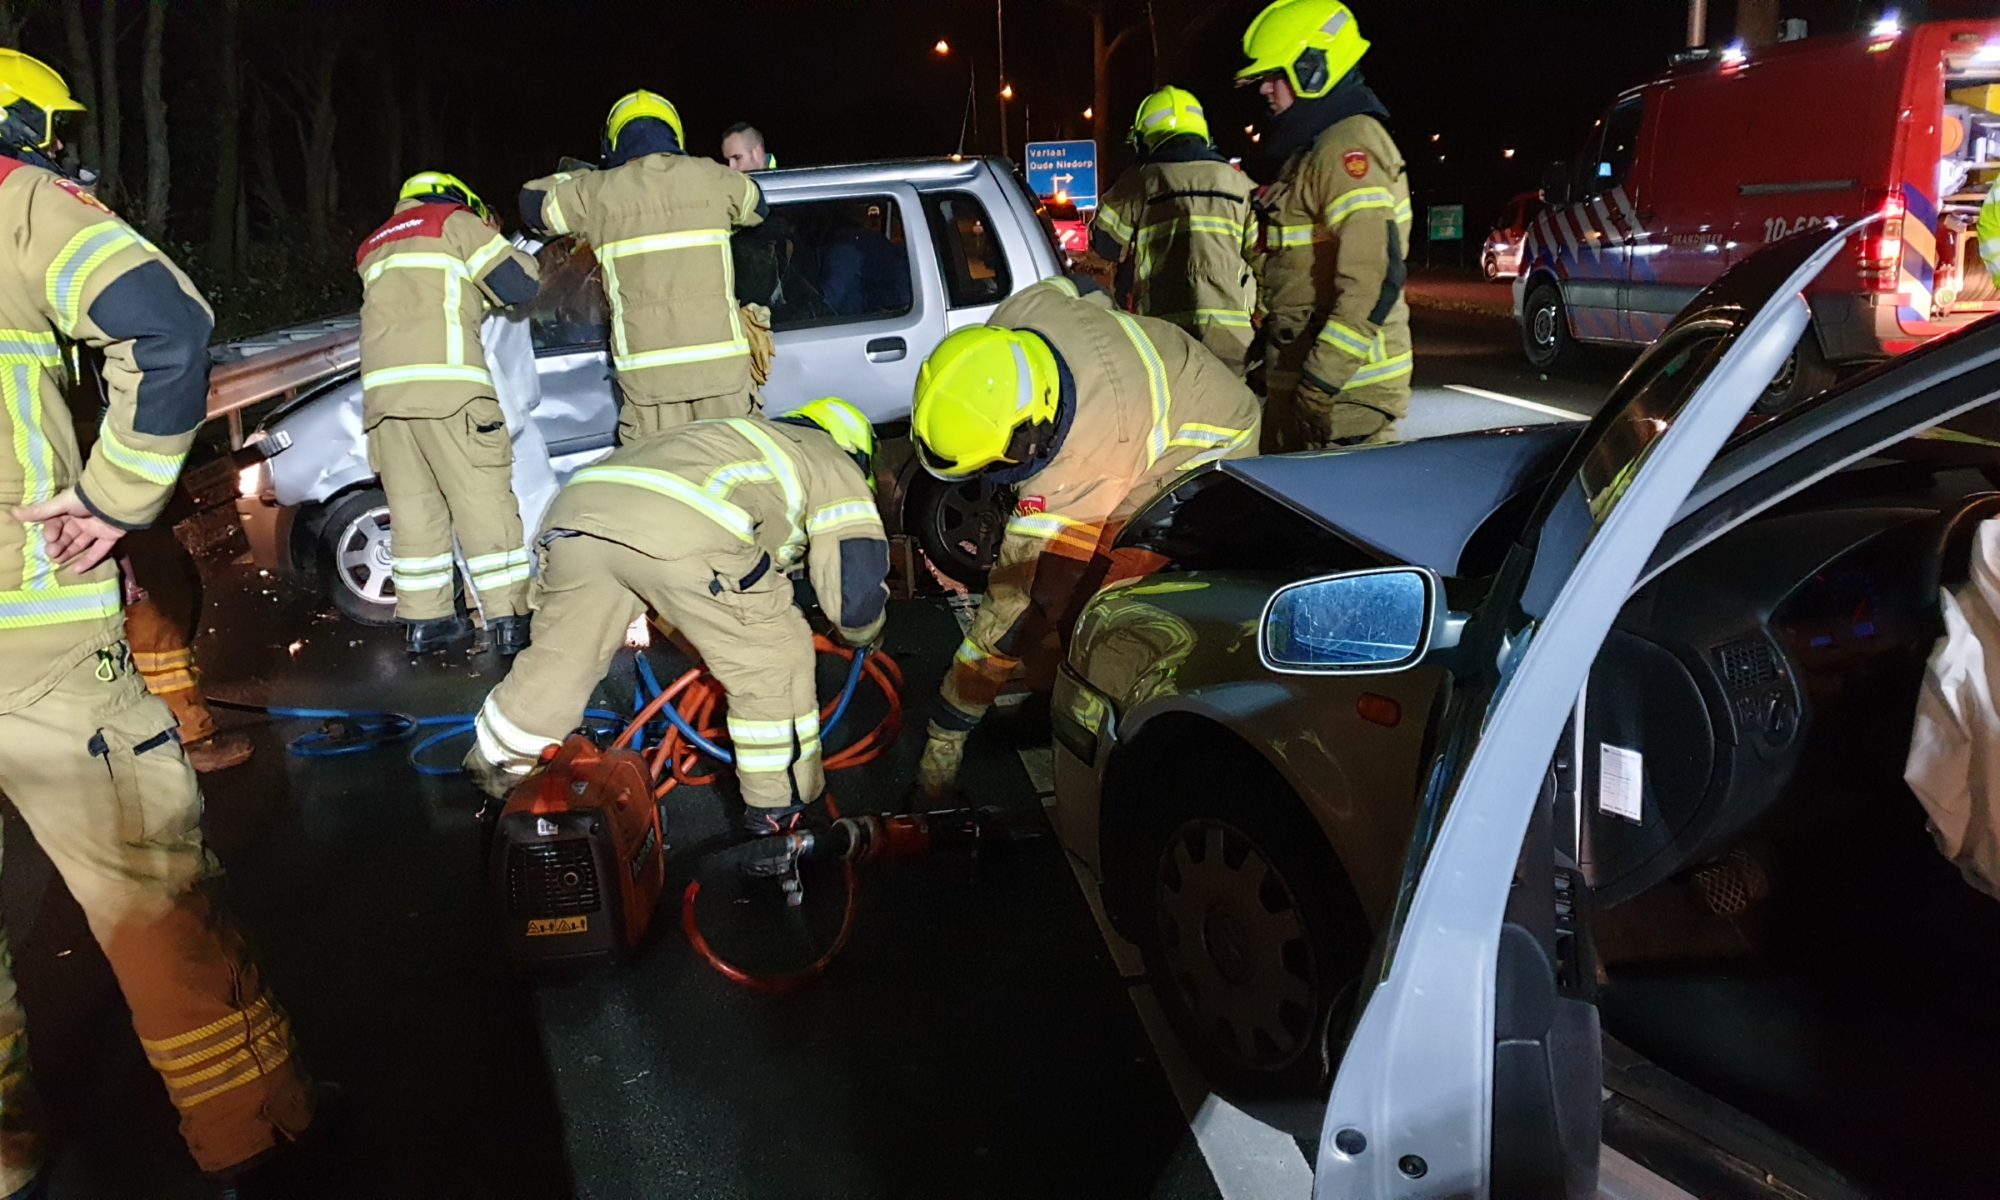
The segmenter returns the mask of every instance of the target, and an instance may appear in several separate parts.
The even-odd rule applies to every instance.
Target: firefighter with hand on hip
[[[1275,0],[1251,23],[1242,40],[1250,64],[1238,72],[1239,82],[1257,85],[1276,117],[1265,137],[1266,159],[1281,164],[1259,202],[1258,252],[1266,392],[1265,451],[1286,451],[1395,440],[1395,423],[1408,414],[1413,357],[1404,287],[1412,210],[1403,157],[1386,129],[1387,112],[1355,68],[1368,47],[1348,7],[1337,0]]]
[[[1163,321],[1116,311],[1102,293],[1083,294],[1066,278],[1033,284],[1001,304],[986,324],[948,335],[920,369],[912,411],[912,434],[923,469],[945,481],[979,478],[1018,489],[1017,511],[1006,527],[985,600],[948,670],[938,714],[930,723],[918,782],[927,801],[950,801],[967,738],[1022,662],[1051,633],[1066,634],[1085,600],[1106,583],[1157,568],[1158,560],[1110,549],[1124,525],[1138,509],[1196,467],[1257,452],[1260,417],[1257,399],[1227,366],[1182,330]]]
[[[527,646],[529,558],[511,478],[512,444],[480,339],[481,321],[490,307],[503,308],[532,301],[537,289],[537,262],[499,234],[493,214],[462,180],[443,172],[425,171],[405,181],[391,219],[362,242],[356,261],[365,288],[361,316],[361,367],[369,457],[381,478],[391,513],[392,573],[410,652],[421,654],[463,645],[473,637],[471,624],[455,610],[455,540],[473,591],[499,653],[509,657]]]
[[[1130,137],[1141,162],[1125,173],[1103,197],[1095,222],[1092,246],[1094,254],[1116,264],[1130,259],[1132,310],[1176,325],[1195,337],[1240,374],[1251,344],[1256,285],[1247,256],[1256,232],[1251,182],[1214,149],[1201,105],[1189,91],[1169,86],[1146,97],[1140,105]]]
[[[488,696],[476,719],[476,739],[464,762],[475,784],[499,799],[581,721],[589,696],[602,680],[631,623],[649,609],[687,639],[727,694],[726,726],[751,834],[787,832],[824,790],[813,635],[795,601],[789,572],[802,562],[823,610],[844,642],[859,648],[873,643],[886,621],[888,546],[873,494],[874,433],[865,416],[846,402],[828,397],[773,422],[747,416],[693,421],[618,450],[575,474],[549,510],[541,537],[535,643]]]
[[[291,1029],[219,896],[220,866],[203,842],[201,793],[174,734],[174,716],[142,683],[121,627],[121,573],[111,557],[126,533],[148,526],[163,509],[206,412],[211,312],[178,267],[58,168],[57,116],[82,110],[58,74],[24,53],[0,49],[0,216],[11,251],[0,268],[0,357],[6,362],[8,435],[0,452],[0,785],[77,900],[124,993],[140,1043],[180,1113],[180,1130],[192,1154],[225,1196],[252,1194],[274,1160],[315,1121],[316,1098],[295,1061]],[[26,1194],[43,1164],[23,1013],[0,947],[0,1195]],[[84,459],[62,390],[69,342],[101,350],[110,401],[93,451]]]
[[[520,197],[523,222],[540,237],[575,235],[591,246],[598,260],[611,312],[611,361],[620,396],[619,441],[628,445],[698,418],[753,416],[760,411],[752,360],[752,337],[768,337],[768,329],[749,329],[734,293],[731,230],[759,223],[767,210],[760,188],[745,174],[686,153],[682,120],[673,105],[654,92],[638,91],[621,98],[610,111],[602,138],[606,169],[565,172],[527,183]]]

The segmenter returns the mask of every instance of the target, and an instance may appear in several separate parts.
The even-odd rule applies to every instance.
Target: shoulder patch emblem
[[[1047,510],[1046,498],[1039,496],[1027,496],[1019,499],[1017,507],[1018,514],[1022,516],[1044,514]]]
[[[112,210],[83,185],[72,179],[59,177],[55,179],[55,186],[68,193],[80,202],[108,214],[115,215]]]
[[[1369,170],[1369,160],[1366,152],[1359,150],[1353,150],[1345,153],[1342,158],[1344,169],[1349,176],[1357,180],[1365,177]]]

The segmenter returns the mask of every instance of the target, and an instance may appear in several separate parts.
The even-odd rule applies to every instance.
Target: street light
[[[940,38],[935,44],[933,48],[933,52],[940,57],[947,56],[951,53],[951,47],[949,42],[945,38]]]
[[[1516,150],[1512,148],[1503,149],[1503,158],[1511,160],[1516,156]]]
[[[1087,106],[1083,111],[1082,115],[1085,120],[1090,120],[1094,119],[1094,107]]]
[[[1015,93],[1010,82],[1002,85],[1000,96],[1003,100],[1013,100]]]

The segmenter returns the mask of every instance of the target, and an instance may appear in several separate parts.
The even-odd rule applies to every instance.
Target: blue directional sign
[[[1068,140],[1064,141],[1029,142],[1026,147],[1026,180],[1030,191],[1038,197],[1064,195],[1079,208],[1095,208],[1098,204],[1097,147],[1093,140]]]

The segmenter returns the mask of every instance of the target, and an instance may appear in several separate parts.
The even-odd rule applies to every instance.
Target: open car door
[[[1587,1197],[1596,1195],[1602,1070],[1585,890],[1574,866],[1558,856],[1549,817],[1555,791],[1551,764],[1576,697],[1618,612],[1696,482],[1785,362],[1810,320],[1802,291],[1863,222],[1801,234],[1753,258],[1711,287],[1634,367],[1570,452],[1459,642],[1461,681],[1441,722],[1397,902],[1385,926],[1360,1017],[1336,1077],[1317,1154],[1316,1198]]]

